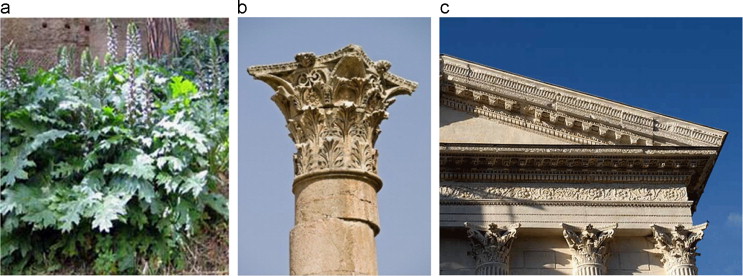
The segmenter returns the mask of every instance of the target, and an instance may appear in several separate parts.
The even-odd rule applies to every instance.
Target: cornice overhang
[[[635,146],[611,145],[523,145],[440,143],[440,178],[442,182],[481,183],[559,183],[582,184],[613,184],[617,185],[638,184],[682,184],[686,186],[686,191],[693,211],[702,194],[719,152],[717,147]]]
[[[307,63],[318,64],[336,64],[341,60],[348,57],[355,58],[362,62],[364,68],[374,68],[381,73],[381,77],[384,81],[383,86],[388,89],[385,94],[390,98],[402,94],[410,94],[417,88],[418,83],[413,81],[407,80],[387,71],[390,66],[388,62],[374,62],[369,58],[360,46],[352,44],[341,49],[331,53],[323,55],[310,57],[307,55],[298,54],[297,61],[293,62],[256,66],[252,66],[248,68],[248,73],[256,78],[267,82],[273,88],[277,91],[280,87],[287,88],[292,85],[281,79],[282,76],[292,72],[303,67],[308,67]]]
[[[447,55],[440,56],[441,105],[510,125],[549,135],[571,142],[580,144],[611,145],[671,146],[695,146],[722,148],[727,132],[638,108],[501,70]]]

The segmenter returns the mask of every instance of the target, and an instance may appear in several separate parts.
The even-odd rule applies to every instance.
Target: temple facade
[[[693,225],[692,217],[725,139],[727,132],[638,108],[446,55],[441,55],[440,63],[440,274],[565,274],[588,275],[615,274],[652,274],[693,275],[699,273],[696,265],[697,243],[702,239],[707,223]]]

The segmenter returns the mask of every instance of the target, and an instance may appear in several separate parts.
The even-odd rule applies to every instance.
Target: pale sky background
[[[431,77],[430,18],[351,18],[238,18],[239,109],[238,113],[239,145],[238,244],[239,255],[238,274],[289,274],[289,234],[294,222],[294,197],[292,192],[294,144],[288,136],[285,119],[270,97],[275,93],[269,86],[252,78],[246,71],[249,66],[289,62],[294,61],[295,54],[302,52],[313,52],[318,55],[330,53],[351,44],[361,45],[368,56],[373,60],[387,59],[392,65],[390,72],[410,80],[418,82],[419,86],[412,96],[398,96],[396,101],[388,110],[390,117],[381,124],[382,132],[376,144],[379,154],[379,174],[385,184],[377,196],[382,230],[376,238],[379,269],[380,274],[430,274],[430,199],[431,183],[430,163]]]

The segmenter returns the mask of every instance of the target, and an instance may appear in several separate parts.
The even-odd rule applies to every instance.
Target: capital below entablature
[[[472,249],[468,254],[475,258],[476,264],[475,270],[477,275],[506,275],[510,274],[510,269],[509,264],[511,247],[516,237],[516,232],[520,224],[513,224],[501,227],[493,223],[489,224],[487,229],[483,229],[465,222],[468,237],[470,240]]]
[[[564,239],[565,238],[572,252],[573,274],[578,275],[602,275],[606,273],[606,263],[609,253],[608,244],[613,237],[617,224],[612,225],[600,228],[595,228],[590,224],[582,228],[572,226],[562,223]]]
[[[709,224],[706,221],[705,223],[687,228],[679,224],[672,229],[656,225],[651,226],[656,249],[660,250],[661,260],[668,275],[698,275],[698,269],[696,266],[696,256],[701,255],[696,252],[697,247],[696,245],[703,237],[703,232]]]
[[[257,79],[263,81],[273,88],[276,93],[271,97],[286,118],[288,129],[297,149],[294,158],[296,177],[315,172],[339,170],[355,170],[377,174],[377,150],[373,147],[379,135],[381,122],[388,117],[387,108],[394,102],[397,95],[410,94],[416,89],[417,83],[403,79],[388,72],[391,66],[390,62],[382,60],[374,62],[366,56],[360,46],[350,45],[342,49],[326,55],[318,56],[312,53],[300,53],[295,56],[295,62],[282,64],[250,67],[247,71]]]

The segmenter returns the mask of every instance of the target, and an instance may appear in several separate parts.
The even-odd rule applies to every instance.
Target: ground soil
[[[199,235],[194,237],[184,248],[187,252],[187,268],[181,271],[176,272],[176,274],[197,274],[201,275],[208,274],[229,274],[229,225],[226,221],[215,225],[205,225]],[[225,174],[219,174],[220,179],[225,183],[217,188],[219,192],[229,199],[229,177]]]

